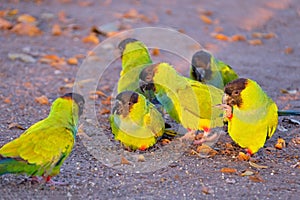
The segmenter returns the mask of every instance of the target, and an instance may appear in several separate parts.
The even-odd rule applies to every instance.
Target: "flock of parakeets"
[[[111,130],[116,140],[120,141],[125,146],[133,150],[139,149],[144,150],[154,145],[161,136],[166,132],[165,121],[162,112],[167,112],[171,118],[188,130],[188,134],[200,130],[204,131],[202,139],[193,142],[199,144],[214,139],[209,134],[212,128],[223,126],[225,120],[228,124],[228,133],[231,138],[251,155],[257,152],[264,144],[266,140],[272,136],[276,129],[278,121],[278,115],[300,115],[298,111],[278,111],[275,103],[267,95],[255,81],[239,77],[230,66],[215,58],[209,52],[202,50],[195,53],[192,59],[190,70],[190,78],[183,77],[169,64],[164,62],[153,64],[148,49],[142,42],[132,38],[128,38],[119,43],[122,60],[122,68],[118,85],[118,91],[110,117]],[[34,180],[42,180],[52,183],[51,177],[59,174],[61,166],[70,153],[74,145],[80,115],[82,114],[85,100],[82,95],[74,93],[67,93],[54,101],[48,117],[36,123],[29,128],[18,138],[6,144],[0,148],[0,175],[11,173],[29,175]]]

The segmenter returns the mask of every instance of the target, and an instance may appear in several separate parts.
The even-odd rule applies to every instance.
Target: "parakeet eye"
[[[234,90],[236,91],[233,91],[233,95],[237,96],[237,94],[238,96],[240,92],[238,90]]]

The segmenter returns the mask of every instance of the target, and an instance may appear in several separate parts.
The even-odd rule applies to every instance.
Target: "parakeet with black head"
[[[151,57],[149,53],[148,49],[144,43],[138,40],[131,38],[127,38],[119,43],[118,47],[121,53],[122,65],[122,70],[120,74],[120,78],[118,82],[118,93],[120,93],[127,90],[139,92],[139,74],[142,69],[146,66],[152,63]]]
[[[142,91],[152,90],[154,92],[155,96],[160,103],[170,116],[172,118],[190,131],[204,130],[206,137],[209,133],[211,128],[223,126],[223,119],[222,112],[214,106],[222,102],[223,91],[210,85],[206,85],[199,82],[184,77],[178,74],[174,68],[169,63],[161,63],[148,66],[140,73],[140,86]]]
[[[275,131],[278,123],[278,117],[277,106],[273,100],[264,92],[257,82],[250,79],[240,78],[227,84],[224,90],[223,103],[221,106],[225,111],[228,122],[228,132],[231,138],[240,146],[247,149],[247,152],[251,155],[257,152],[265,143],[268,138],[271,138]]]
[[[11,173],[16,174],[26,174],[30,176],[42,176],[46,182],[51,182],[51,177],[52,177],[60,173],[60,168],[65,160],[71,152],[75,142],[75,137],[77,132],[78,120],[83,111],[84,103],[85,103],[84,99],[81,95],[74,93],[68,93],[56,99],[53,103],[48,117],[34,124],[16,139],[4,145],[0,150],[0,175]]]
[[[165,125],[164,120],[160,112],[156,109],[154,105],[150,102],[142,95],[138,93],[131,91],[124,91],[117,95],[115,101],[110,117],[110,121],[112,132],[116,140],[120,141],[124,146],[133,150],[139,149],[140,150],[145,150],[154,145],[157,141],[164,133]]]
[[[212,85],[220,89],[223,89],[226,84],[233,80],[237,79],[239,77],[238,76],[234,70],[228,65],[221,61],[215,58],[212,54],[205,50],[200,50],[193,55],[190,70],[190,78],[204,83]]]

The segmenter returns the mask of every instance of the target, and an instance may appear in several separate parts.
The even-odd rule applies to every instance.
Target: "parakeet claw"
[[[209,142],[208,143],[214,142],[218,139],[218,135],[219,134],[215,133],[210,136],[209,137],[210,133],[211,132],[204,132],[203,137],[201,139],[197,140],[194,141],[195,146],[196,145],[205,143]]]
[[[226,104],[220,104],[216,105],[216,107],[224,110],[225,112],[225,116],[223,117],[227,118],[231,118],[232,116],[232,107]]]
[[[190,141],[194,140],[196,133],[196,131],[194,130],[189,130],[185,135],[179,138],[179,139],[182,143],[183,140],[190,140]]]

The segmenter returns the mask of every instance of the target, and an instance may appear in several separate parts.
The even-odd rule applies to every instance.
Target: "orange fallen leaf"
[[[238,171],[236,169],[232,168],[222,168],[220,171],[223,173],[235,173]]]
[[[249,176],[249,179],[254,182],[265,182],[265,180],[261,177],[259,175],[255,175],[253,176]]]
[[[238,160],[243,161],[248,161],[250,158],[250,156],[242,152],[239,152],[238,157],[237,155]]]
[[[200,15],[200,19],[205,23],[208,24],[212,24],[212,20],[206,15]]]
[[[279,137],[277,140],[277,144],[276,142],[275,147],[277,149],[281,149],[280,150],[286,147],[286,144],[284,139]]]
[[[251,40],[248,40],[248,42],[250,45],[254,45],[254,46],[258,45],[262,45],[264,43],[259,39],[255,39]]]
[[[121,164],[126,164],[130,165],[131,164],[123,155],[121,158]]]
[[[123,17],[126,18],[138,18],[139,16],[139,14],[137,10],[135,9],[130,9],[129,11],[123,14]]]
[[[258,32],[254,32],[253,34],[252,32],[252,37],[255,38],[262,38],[263,37],[263,33]]]
[[[268,39],[270,39],[276,37],[276,34],[271,32],[272,33],[267,33],[263,34],[263,38]]]
[[[98,94],[96,95],[107,97],[107,95],[103,92],[99,90],[97,90],[93,92],[89,92],[92,94]]]
[[[64,23],[68,21],[67,20],[66,15],[64,11],[60,11],[58,14],[58,17],[59,21],[64,22]]]
[[[98,99],[98,95],[94,94],[90,95],[89,94],[89,99],[94,100]]]
[[[217,153],[217,151],[216,151],[209,146],[205,144],[201,144],[203,145],[198,146],[196,151],[198,152],[201,157],[205,156],[210,157],[214,157]]]
[[[288,47],[284,49],[284,53],[286,54],[290,54],[294,52],[294,49],[290,47]]]
[[[250,166],[254,167],[258,169],[267,169],[268,167],[268,166],[256,164],[256,163],[249,161]]]
[[[170,143],[171,141],[168,139],[161,139],[161,143],[162,145],[166,145]]]
[[[110,114],[110,110],[105,108],[104,108],[102,109],[101,109],[100,113],[101,115]]]
[[[35,101],[40,104],[45,105],[49,104],[49,102],[48,98],[44,95],[43,95],[39,97],[37,97],[36,96]]]
[[[14,26],[13,27],[11,31],[17,34],[22,35],[34,36],[38,36],[42,34],[42,32],[39,28],[32,24],[24,23],[19,23]]]
[[[52,54],[47,54],[49,55],[45,55],[41,58],[40,59],[39,61],[42,63],[47,63],[58,62],[62,59],[56,55]]]
[[[216,33],[218,34],[213,34],[213,37],[219,40],[226,41],[230,40],[229,39],[228,36],[225,35],[220,33]]]
[[[36,18],[30,15],[26,14],[21,14],[23,15],[20,15],[17,19],[18,22],[25,23],[35,23],[36,22]]]
[[[202,193],[206,194],[210,194],[209,188],[204,186],[202,188]]]
[[[8,129],[17,128],[23,130],[25,130],[25,128],[19,124],[17,123],[13,123],[15,122],[11,123],[8,125]]]
[[[246,37],[242,35],[238,34],[235,35],[234,34],[231,38],[231,41],[246,41]]]
[[[90,33],[90,34],[82,39],[82,42],[87,43],[91,43],[98,44],[99,43],[99,39],[96,35],[95,33]]]
[[[77,65],[78,63],[78,61],[76,57],[72,57],[68,59],[67,62],[68,64],[73,65]]]
[[[2,101],[7,104],[10,104],[11,102],[10,98],[6,97],[8,98],[6,98]]]
[[[152,51],[152,55],[155,56],[159,56],[160,54],[160,50],[158,48],[154,48]]]
[[[61,28],[59,24],[54,24],[52,27],[52,31],[51,31],[53,36],[58,36],[62,34],[62,32]]]
[[[12,24],[8,21],[0,17],[0,29],[10,29],[12,26]]]

